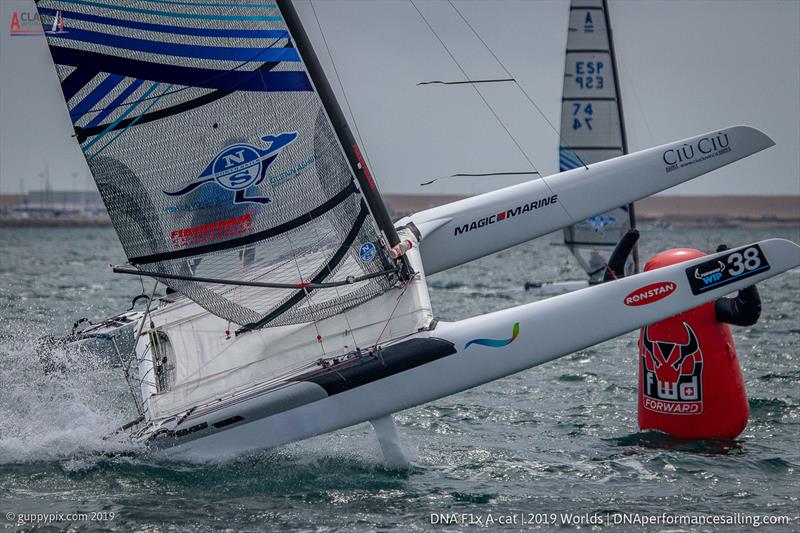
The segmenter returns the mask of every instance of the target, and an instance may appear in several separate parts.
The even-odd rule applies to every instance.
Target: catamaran
[[[129,262],[115,271],[154,278],[169,294],[149,301],[147,308],[85,330],[89,338],[110,338],[122,363],[139,416],[124,427],[130,438],[169,455],[212,457],[277,446],[370,420],[387,452],[394,429],[392,414],[538,365],[673,315],[800,265],[800,247],[786,240],[772,239],[544,300],[454,322],[437,321],[429,299],[426,277],[574,224],[697,177],[772,146],[766,134],[747,126],[728,127],[429,209],[392,223],[369,169],[291,2],[204,3],[43,0],[37,6],[45,24],[60,15],[65,32],[46,36],[75,132]],[[630,301],[656,284],[670,287],[669,294]]]
[[[562,172],[629,153],[622,102],[618,67],[608,9],[607,0],[571,0],[569,13],[561,113],[559,167]],[[590,217],[563,229],[563,243],[570,251],[586,274],[586,279],[543,282],[528,282],[525,287],[543,293],[573,290],[601,282],[608,276],[610,256],[616,245],[629,230],[636,227],[634,204],[630,203]],[[623,267],[626,276],[638,272],[638,250],[635,245]]]

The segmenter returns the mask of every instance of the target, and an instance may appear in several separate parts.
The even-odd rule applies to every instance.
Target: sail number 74
[[[572,129],[575,130],[579,129],[584,126],[589,130],[592,130],[593,111],[591,103],[584,104],[578,103],[573,103],[573,116]]]

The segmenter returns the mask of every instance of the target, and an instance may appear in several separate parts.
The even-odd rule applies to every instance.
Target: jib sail
[[[130,263],[144,271],[173,276],[162,281],[216,315],[248,328],[299,323],[331,316],[386,291],[395,281],[382,237],[396,238],[371,178],[359,187],[369,173],[332,97],[312,50],[297,45],[308,41],[291,6],[256,0],[242,3],[42,0],[37,6],[46,30],[59,18],[59,30],[45,32],[76,135]],[[193,278],[286,284],[297,288],[282,289],[201,282]],[[314,288],[313,284],[338,282],[349,278],[352,283],[332,289]]]
[[[613,43],[605,0],[571,0],[562,103],[561,136],[563,145],[559,147],[559,162],[561,171],[619,156],[628,153]],[[593,282],[602,280],[608,259],[616,243],[627,230],[635,225],[633,203],[596,216],[564,229],[565,243]],[[633,259],[625,268],[630,273],[638,269],[638,257],[634,249]]]

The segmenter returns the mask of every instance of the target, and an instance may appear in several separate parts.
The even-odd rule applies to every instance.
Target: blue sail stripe
[[[576,154],[565,148],[561,148],[559,152],[560,159],[567,162],[573,166],[569,168],[574,168],[582,165]]]
[[[573,153],[569,151],[563,151],[560,153],[560,157],[567,159],[574,162],[579,163],[579,160],[577,156]]]
[[[276,16],[246,15],[225,15],[170,12],[136,8],[98,2],[87,0],[60,0],[61,2],[69,4],[104,8],[126,12],[180,18],[208,20],[224,20],[247,21],[281,21],[282,17]]]
[[[575,167],[581,166],[580,162],[575,160],[568,157],[561,157],[560,160],[563,163],[567,164],[571,168],[577,168]]]
[[[105,108],[96,115],[85,127],[88,128],[96,126],[102,122],[103,120],[124,103],[126,99],[140,87],[145,81],[141,79],[134,79],[130,85],[126,88]]]
[[[172,56],[219,60],[228,60],[242,62],[256,61],[269,62],[300,62],[296,49],[284,47],[276,48],[250,48],[201,46],[153,41],[129,37],[119,36],[81,29],[70,29],[68,33],[60,34],[59,38],[102,45],[117,48]]]
[[[576,154],[570,150],[562,147],[558,153],[562,156],[566,156],[573,159],[576,159]]]
[[[172,85],[168,85],[152,102],[123,129],[107,143],[99,149],[86,160],[90,161],[93,159],[114,142],[130,128],[137,123],[139,119],[151,109],[172,87]]]
[[[159,83],[154,83],[139,99],[136,103],[131,106],[122,114],[83,148],[85,154],[88,150],[88,149],[110,132],[120,122],[129,114],[136,109],[140,103],[144,100],[161,84]]]
[[[98,102],[115,88],[125,77],[115,74],[109,74],[106,78],[84,97],[79,103],[74,106],[70,112],[70,116],[74,122],[83,116],[87,112],[91,110]]]
[[[61,11],[61,16],[65,19],[77,20],[119,27],[179,35],[186,35],[206,37],[217,37],[230,38],[234,37],[249,38],[265,38],[274,39],[287,38],[289,33],[285,30],[274,30],[201,28],[186,27],[119,19],[103,16],[77,12]],[[58,11],[54,9],[44,8],[39,8],[40,15],[55,16]]]
[[[171,0],[140,0],[145,2],[169,5],[182,5],[195,6],[218,7],[245,7],[275,9],[278,5],[273,3],[269,4],[231,3],[212,3],[194,2]]]
[[[571,159],[567,157],[562,156],[561,158],[560,156],[560,162],[562,166],[565,166],[569,168],[567,169],[577,168],[575,167],[581,166],[579,162]]]
[[[104,54],[51,45],[50,49],[55,63],[60,65],[79,66],[92,70],[118,74],[128,77],[188,86],[215,89],[237,90],[263,92],[292,91],[313,91],[311,84],[305,71],[276,71],[262,72],[256,71],[219,70],[169,65],[125,58]]]

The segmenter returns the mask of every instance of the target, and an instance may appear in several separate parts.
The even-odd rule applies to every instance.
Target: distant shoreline
[[[800,196],[652,196],[636,203],[637,224],[644,226],[657,226],[679,228],[709,227],[776,228],[789,228],[800,227]],[[79,217],[75,218],[53,217],[26,217],[0,216],[0,227],[111,227],[111,220],[106,217]],[[394,220],[413,213],[469,197],[453,195],[406,195],[388,194],[384,197]]]

